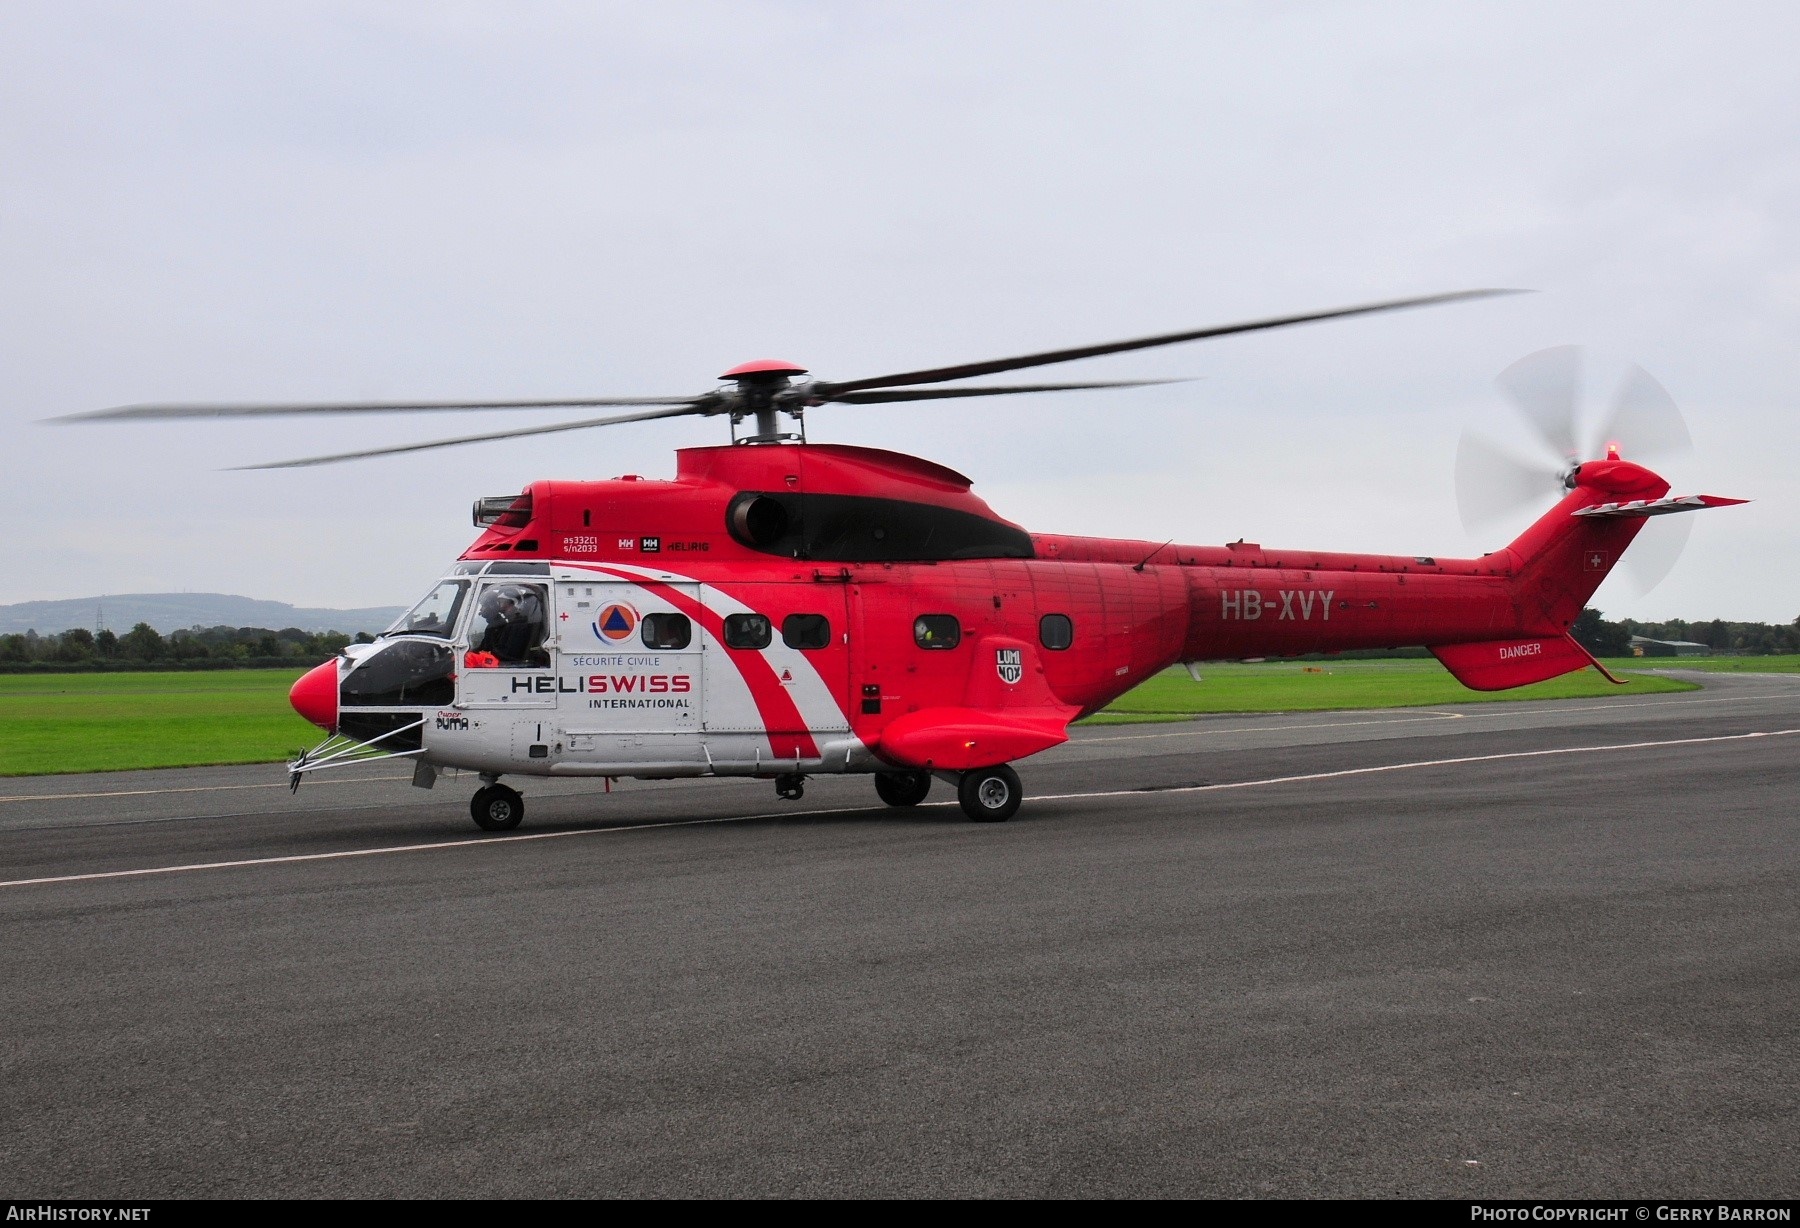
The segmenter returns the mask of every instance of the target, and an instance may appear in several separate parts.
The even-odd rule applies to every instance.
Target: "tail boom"
[[[1707,495],[1669,496],[1665,480],[1633,462],[1612,459],[1580,465],[1571,491],[1505,549],[1473,560],[1372,556],[1321,556],[1273,561],[1266,550],[1191,574],[1190,626],[1184,661],[1424,645],[1464,684],[1477,690],[1500,690],[1536,682],[1593,665],[1617,682],[1568,631],[1649,517],[1735,505],[1745,501]]]

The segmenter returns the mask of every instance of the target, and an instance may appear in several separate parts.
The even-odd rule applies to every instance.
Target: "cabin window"
[[[826,616],[821,614],[791,614],[784,619],[782,630],[783,643],[790,648],[809,650],[822,649],[829,646],[831,634],[829,622]]]
[[[647,648],[661,650],[679,650],[687,648],[691,641],[691,623],[688,617],[679,613],[666,612],[646,614],[642,619],[641,628],[642,641]]]
[[[1063,614],[1047,614],[1040,619],[1040,641],[1045,648],[1054,651],[1066,650],[1072,646],[1073,638],[1073,626],[1070,617]]]
[[[755,613],[740,613],[726,616],[724,620],[724,639],[727,647],[738,649],[765,649],[772,643],[772,622],[767,616]]]
[[[953,649],[960,643],[960,624],[954,616],[945,614],[918,615],[913,625],[915,643],[923,649]]]

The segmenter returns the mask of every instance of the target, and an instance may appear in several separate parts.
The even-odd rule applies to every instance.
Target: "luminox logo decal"
[[[997,671],[1001,680],[1009,685],[1018,683],[1023,675],[1022,650],[1018,648],[999,648],[995,650]]]
[[[613,642],[621,642],[629,638],[635,630],[640,620],[638,612],[628,603],[612,603],[601,610],[595,619],[593,626],[596,633],[600,638]]]
[[[1504,646],[1499,649],[1499,659],[1506,660],[1537,655],[1541,655],[1543,651],[1543,645],[1539,642],[1532,642],[1523,644]]]

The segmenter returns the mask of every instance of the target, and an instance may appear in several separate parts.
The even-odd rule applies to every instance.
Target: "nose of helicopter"
[[[290,703],[302,717],[329,732],[335,729],[338,717],[339,682],[337,660],[332,660],[313,668],[296,681],[290,691]]]

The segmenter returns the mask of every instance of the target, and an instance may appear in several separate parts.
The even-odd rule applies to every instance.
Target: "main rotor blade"
[[[929,388],[883,391],[879,390],[849,392],[826,396],[825,400],[836,403],[859,404],[877,404],[918,400],[975,397],[1012,394],[1163,385],[1190,381],[1178,379],[1163,379],[1027,385],[987,386],[955,388]]]
[[[315,466],[371,457],[428,450],[512,438],[555,433],[645,420],[706,413],[710,403],[690,401],[678,407],[637,413],[430,441],[255,465],[234,467],[235,470],[258,470]]]
[[[507,401],[502,400],[297,403],[185,403],[133,405],[60,416],[45,421],[62,423],[92,421],[163,420],[216,417],[245,417],[413,412],[675,405],[691,405],[701,398],[689,397],[580,398],[576,399]]]
[[[1465,529],[1474,534],[1483,531],[1493,522],[1531,505],[1547,505],[1550,497],[1561,493],[1561,476],[1556,470],[1519,459],[1480,436],[1466,430],[1460,438],[1455,467],[1455,486],[1460,516]]]
[[[1544,349],[1519,359],[1496,377],[1495,383],[1532,426],[1558,459],[1567,462],[1581,460],[1575,429],[1582,352],[1580,346],[1568,345]]]
[[[1467,300],[1522,292],[1503,289],[1480,289],[1374,303],[1309,313],[1277,317],[1102,344],[886,375],[865,379],[819,385],[817,394],[826,399],[839,399],[842,393],[878,388],[943,382],[1227,335],[1264,330],[1303,323]]]
[[[1639,596],[1649,593],[1668,575],[1685,549],[1691,535],[1696,517],[1686,514],[1649,517],[1621,560],[1629,577]]]
[[[1682,415],[1673,399],[1663,386],[1640,367],[1632,366],[1615,395],[1611,411],[1592,455],[1602,457],[1608,444],[1619,444],[1624,458],[1634,460],[1644,457],[1680,457],[1692,452],[1692,440]]]

